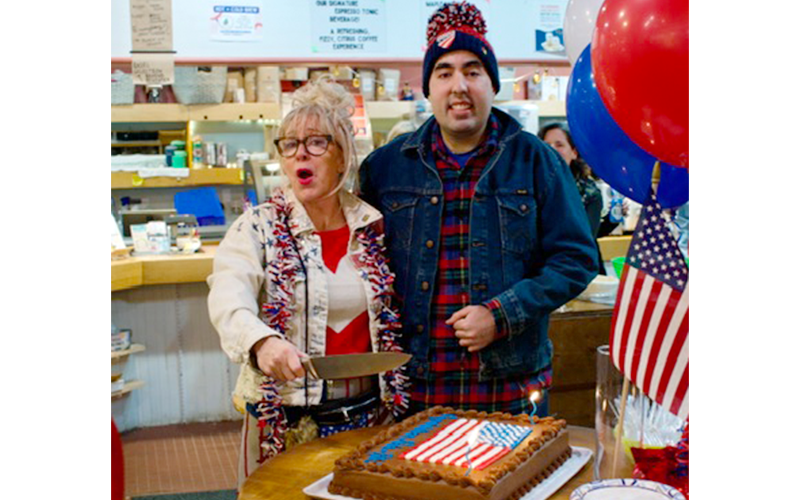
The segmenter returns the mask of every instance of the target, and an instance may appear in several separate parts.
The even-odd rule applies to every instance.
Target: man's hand
[[[479,351],[487,346],[497,338],[497,332],[494,317],[490,310],[486,307],[481,305],[471,305],[463,308],[453,314],[445,323],[454,327],[456,338],[459,338],[459,344],[463,347],[467,347],[469,352],[475,352]]]
[[[308,356],[291,343],[279,337],[273,336],[258,341],[252,348],[255,353],[259,369],[265,374],[274,378],[279,381],[287,381],[302,377],[306,374],[300,360]]]

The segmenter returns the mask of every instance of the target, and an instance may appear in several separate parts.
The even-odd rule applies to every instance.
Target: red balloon
[[[689,0],[606,0],[598,14],[591,46],[592,67],[598,91],[609,112],[621,129],[641,148],[653,156],[671,165],[688,168],[689,158]]]

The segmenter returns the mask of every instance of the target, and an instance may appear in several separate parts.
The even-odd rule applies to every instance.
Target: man
[[[423,72],[423,92],[432,104],[434,116],[413,133],[402,136],[372,153],[361,166],[360,179],[363,198],[383,211],[390,264],[396,274],[395,288],[400,299],[404,349],[414,355],[406,370],[412,381],[410,414],[435,405],[517,413],[532,411],[530,397],[536,390],[545,397],[538,401],[538,415],[548,414],[546,391],[551,381],[552,345],[547,336],[549,312],[578,295],[597,273],[596,250],[574,181],[563,159],[536,137],[523,131],[516,121],[491,105],[500,86],[496,58],[484,35],[487,29],[480,13],[472,4],[445,4],[430,18]]]

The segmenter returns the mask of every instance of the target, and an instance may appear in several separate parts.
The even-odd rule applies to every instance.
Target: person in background
[[[568,165],[577,186],[590,226],[593,238],[597,238],[601,220],[601,213],[603,209],[603,199],[602,194],[592,175],[591,169],[581,157],[574,145],[571,135],[564,124],[556,122],[548,124],[540,129],[538,133],[539,138],[554,148],[561,156]]]
[[[410,414],[436,405],[516,413],[532,412],[531,396],[538,392],[537,415],[548,414],[547,389],[551,386],[553,345],[547,336],[549,313],[580,294],[597,273],[596,248],[573,178],[558,155],[506,113],[492,106],[500,85],[497,63],[481,13],[471,3],[446,3],[429,18],[427,44],[423,67],[423,92],[432,105],[433,115],[413,133],[397,139],[371,153],[360,166],[361,196],[384,212],[387,248],[401,305],[403,346],[414,358],[406,365],[412,382]]]
[[[275,142],[288,187],[276,189],[265,203],[249,209],[235,221],[218,248],[210,277],[208,303],[211,321],[220,336],[222,348],[241,367],[233,401],[245,415],[239,466],[239,486],[262,462],[289,446],[344,430],[372,425],[378,418],[380,402],[399,415],[408,401],[402,369],[377,376],[326,382],[310,378],[300,362],[308,356],[400,350],[396,335],[397,315],[391,302],[393,277],[384,256],[381,213],[341,187],[357,167],[353,130],[350,119],[355,100],[342,86],[325,77],[294,92],[294,108],[282,122]]]
[[[402,135],[415,131],[417,127],[411,120],[401,120],[396,123],[390,130],[388,133],[384,144],[387,144],[396,138]]]

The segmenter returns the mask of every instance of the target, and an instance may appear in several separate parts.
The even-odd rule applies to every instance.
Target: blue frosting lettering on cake
[[[387,443],[377,451],[370,452],[364,462],[367,463],[373,462],[380,463],[384,462],[394,457],[394,453],[390,453],[400,449],[407,449],[414,446],[414,439],[420,435],[430,431],[446,420],[454,420],[458,418],[455,414],[443,414],[437,416],[431,417],[425,422],[405,433],[396,439]]]

